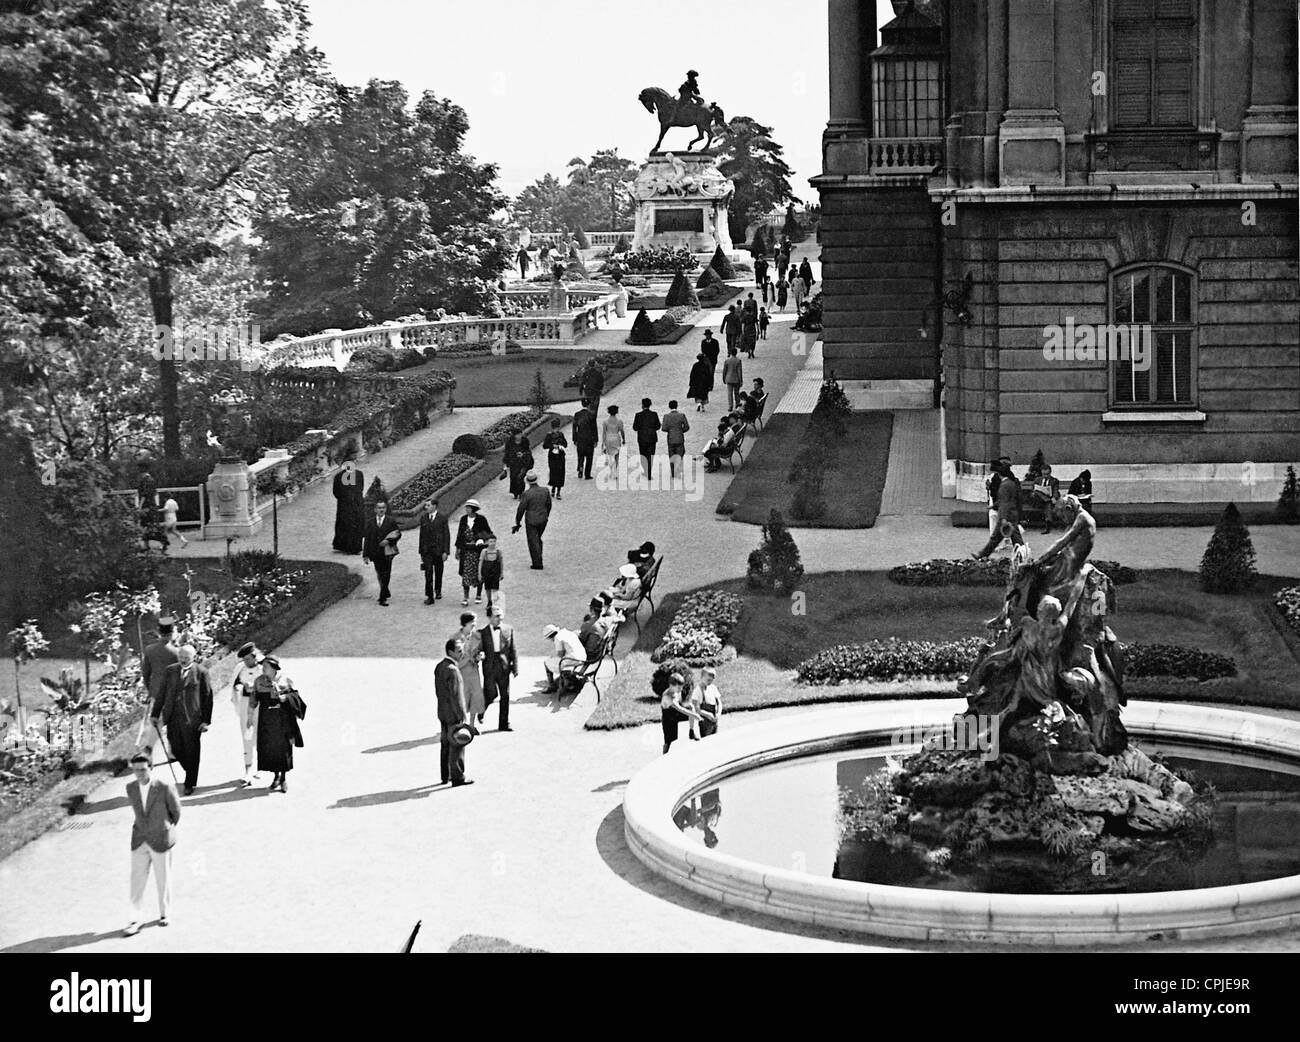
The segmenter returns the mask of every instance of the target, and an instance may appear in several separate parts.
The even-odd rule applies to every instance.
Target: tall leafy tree
[[[265,334],[314,332],[322,328],[355,326],[445,306],[450,311],[480,312],[495,300],[495,282],[511,259],[511,251],[493,217],[506,200],[495,188],[496,166],[481,164],[461,150],[469,122],[462,108],[427,92],[412,108],[400,83],[373,81],[365,88],[337,87],[329,110],[314,128],[309,155],[293,158],[295,174],[277,199],[253,225],[263,244],[253,255],[269,289],[257,308],[267,327]]]
[[[793,172],[783,159],[783,147],[772,139],[772,129],[747,116],[732,118],[720,133],[718,145],[719,169],[736,184],[729,215],[729,230],[734,241],[742,242],[749,223],[795,198],[789,180]]]
[[[322,82],[322,56],[307,44],[309,25],[304,0],[60,0],[31,6],[4,19],[4,46],[16,56],[3,85],[22,121],[41,125],[62,168],[82,171],[93,189],[111,205],[112,240],[132,259],[136,276],[146,283],[154,324],[173,326],[177,274],[216,254],[231,229],[247,221],[267,184],[276,150],[293,148],[300,119],[309,114]],[[179,372],[173,360],[157,362],[157,394],[165,455],[180,456]]]
[[[603,213],[598,224],[594,223],[587,226],[595,229],[603,224],[604,230],[615,231],[630,224],[633,207],[633,203],[628,187],[635,177],[637,166],[629,160],[620,156],[616,148],[599,150],[585,166],[585,178],[587,185],[594,189],[599,196]]]
[[[510,206],[511,215],[515,223],[521,227],[537,231],[552,231],[561,227],[558,212],[566,197],[566,186],[552,174],[548,174],[524,188]]]

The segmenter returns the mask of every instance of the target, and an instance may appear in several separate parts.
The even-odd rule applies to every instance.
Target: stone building
[[[1099,502],[1261,501],[1276,498],[1288,462],[1300,461],[1300,304],[1297,262],[1297,5],[1293,0],[964,0],[894,4],[896,17],[877,31],[874,2],[830,0],[830,117],[823,140],[823,173],[812,181],[821,193],[825,366],[846,380],[863,381],[887,404],[941,407],[945,495],[982,502],[987,461],[1005,453],[1022,466],[1040,447],[1060,477],[1091,468]]]

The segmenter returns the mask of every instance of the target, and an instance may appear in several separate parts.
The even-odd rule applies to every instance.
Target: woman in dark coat
[[[776,284],[776,302],[778,307],[782,312],[787,305],[788,301],[789,284],[783,274]]]
[[[460,519],[455,544],[463,590],[462,607],[469,604],[469,591],[471,586],[477,587],[476,602],[481,602],[483,585],[479,573],[479,560],[488,538],[492,534],[489,524],[479,512],[480,507],[477,500],[471,499],[465,502],[466,513]]]
[[[689,380],[688,397],[696,401],[697,411],[703,411],[713,384],[713,371],[704,354],[700,353],[691,370]]]
[[[546,453],[548,468],[548,484],[555,499],[562,499],[562,489],[565,483],[566,452],[568,441],[561,428],[561,421],[558,417],[552,421],[552,428],[543,441],[542,446]]]
[[[757,314],[747,309],[743,312],[740,350],[746,352],[750,358],[754,357],[758,336]]]
[[[255,680],[253,695],[257,704],[257,748],[258,770],[272,773],[271,791],[287,792],[286,775],[293,767],[293,748],[304,745],[298,721],[305,717],[306,706],[290,678],[280,672],[280,664],[277,658],[268,655],[262,659],[262,675]]]
[[[333,544],[335,550],[343,553],[356,554],[361,552],[365,527],[364,474],[349,463],[333,478],[333,494],[336,501],[336,517]]]
[[[814,284],[813,272],[809,261],[806,256],[801,262],[799,266],[799,273],[801,278],[805,284],[805,292],[811,293],[811,289]]]
[[[526,475],[534,466],[534,459],[527,438],[520,432],[513,436],[506,445],[503,455],[503,463],[509,474],[509,490],[514,498],[518,499],[524,489]]]

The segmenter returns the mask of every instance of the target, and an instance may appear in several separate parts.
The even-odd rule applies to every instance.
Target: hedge
[[[887,573],[888,579],[896,584],[910,586],[1005,586],[1008,581],[1010,562],[1008,558],[980,559],[935,559],[896,566]],[[1117,585],[1127,585],[1138,581],[1140,576],[1137,570],[1115,562],[1098,560],[1091,562]]]
[[[979,636],[956,641],[871,641],[864,644],[840,645],[822,651],[801,663],[796,670],[798,681],[809,684],[833,684],[851,681],[878,680],[903,680],[929,676],[956,677],[969,673],[985,643]],[[1188,678],[1201,681],[1237,675],[1236,663],[1229,657],[1196,649],[1163,644],[1133,644],[1124,646],[1126,677],[1166,676]]]
[[[421,471],[406,482],[390,497],[390,509],[395,512],[415,509],[441,487],[479,462],[475,456],[461,453],[453,453],[441,458]]]

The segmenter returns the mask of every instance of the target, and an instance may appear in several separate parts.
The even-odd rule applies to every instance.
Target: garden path
[[[241,764],[233,710],[223,694],[204,746],[203,788],[186,802],[176,856],[174,925],[123,939],[128,871],[125,777],[104,784],[68,822],[0,863],[0,951],[396,951],[419,919],[423,920],[416,950],[443,951],[464,933],[487,934],[543,949],[571,951],[903,950],[917,945],[860,942],[832,932],[790,927],[741,910],[719,909],[658,879],[634,860],[623,843],[620,804],[625,781],[661,751],[657,727],[586,733],[581,726],[596,701],[591,687],[566,707],[540,692],[545,622],[576,626],[589,595],[610,579],[628,548],[649,537],[667,554],[659,589],[663,594],[742,574],[759,532],[713,513],[730,478],[703,474],[696,491],[636,490],[570,480],[547,531],[545,571],[524,568],[523,536],[508,534],[514,505],[503,483],[493,482],[477,497],[506,546],[505,603],[521,656],[510,734],[497,733],[495,709],[466,755],[474,786],[457,792],[437,785],[438,744],[432,678],[438,647],[456,626],[457,599],[424,607],[414,553],[398,557],[391,608],[377,606],[373,575],[353,595],[312,620],[279,649],[310,706],[290,794],[234,788]],[[807,569],[879,568],[925,557],[969,553],[979,533],[951,529],[946,518],[896,516],[865,532],[795,531]],[[1146,530],[1100,532],[1097,555],[1145,565],[1194,566],[1209,530]],[[646,394],[661,411],[668,395],[681,394],[698,335],[692,332],[611,395],[627,415]],[[286,507],[281,543],[288,557],[329,555],[330,501],[303,497]],[[803,360],[782,349],[779,322],[745,374],[763,376],[774,394],[782,395]],[[1300,575],[1300,532],[1260,528],[1254,534],[1263,569]],[[1300,950],[1300,936],[1294,932],[1264,939],[1177,947],[1222,950]],[[411,466],[435,457],[438,425],[429,431]],[[614,347],[622,334],[604,329],[587,344]],[[698,446],[709,432],[694,429],[690,446]]]

